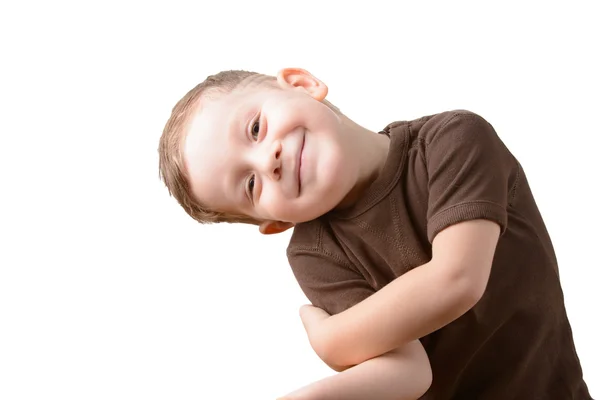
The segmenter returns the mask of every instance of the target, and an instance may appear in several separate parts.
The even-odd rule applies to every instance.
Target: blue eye
[[[260,132],[260,124],[258,120],[254,122],[251,129],[252,138],[256,141]]]

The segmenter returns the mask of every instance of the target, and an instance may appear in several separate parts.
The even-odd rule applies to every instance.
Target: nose
[[[280,140],[274,140],[273,142],[267,145],[266,153],[267,154],[263,153],[261,165],[260,169],[263,174],[267,177],[277,182],[281,177],[281,156],[282,146]]]

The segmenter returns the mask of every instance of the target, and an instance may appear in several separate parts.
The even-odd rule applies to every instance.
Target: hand
[[[317,307],[310,305],[303,305],[299,311],[301,320],[307,333],[310,344],[313,349],[322,360],[324,357],[325,342],[327,342],[327,338],[329,325],[327,322],[331,316],[327,312]]]

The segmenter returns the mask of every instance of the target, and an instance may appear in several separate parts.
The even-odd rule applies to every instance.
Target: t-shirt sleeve
[[[323,254],[300,250],[288,251],[288,259],[296,279],[305,295],[313,305],[326,311],[332,315],[340,313],[365,299],[375,292],[375,291],[358,271],[354,270],[350,265],[345,262]]]
[[[425,147],[425,160],[427,169],[429,194],[427,218],[427,229],[428,239],[432,242],[437,233],[449,226],[463,221],[475,219],[488,219],[499,224],[503,234],[507,226],[507,208],[510,200],[511,184],[511,177],[517,166],[517,162],[500,139],[491,125],[478,115],[467,111],[457,111],[449,114],[438,122],[424,137]]]

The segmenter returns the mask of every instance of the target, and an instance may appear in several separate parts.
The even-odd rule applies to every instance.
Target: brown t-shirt
[[[319,219],[296,225],[288,249],[288,258],[296,278],[307,297],[315,305],[334,315],[358,303],[406,272],[429,261],[432,253],[431,243],[438,232],[460,221],[483,218],[497,222],[502,230],[495,254],[488,285],[482,299],[469,311],[457,320],[421,339],[430,359],[433,371],[433,384],[423,399],[439,400],[450,399],[504,400],[513,399],[590,399],[574,344],[566,313],[553,246],[521,166],[499,138],[491,125],[479,116],[467,111],[451,111],[415,120],[391,123],[381,132],[390,136],[390,149],[382,172],[358,202],[348,209],[332,211]]]

